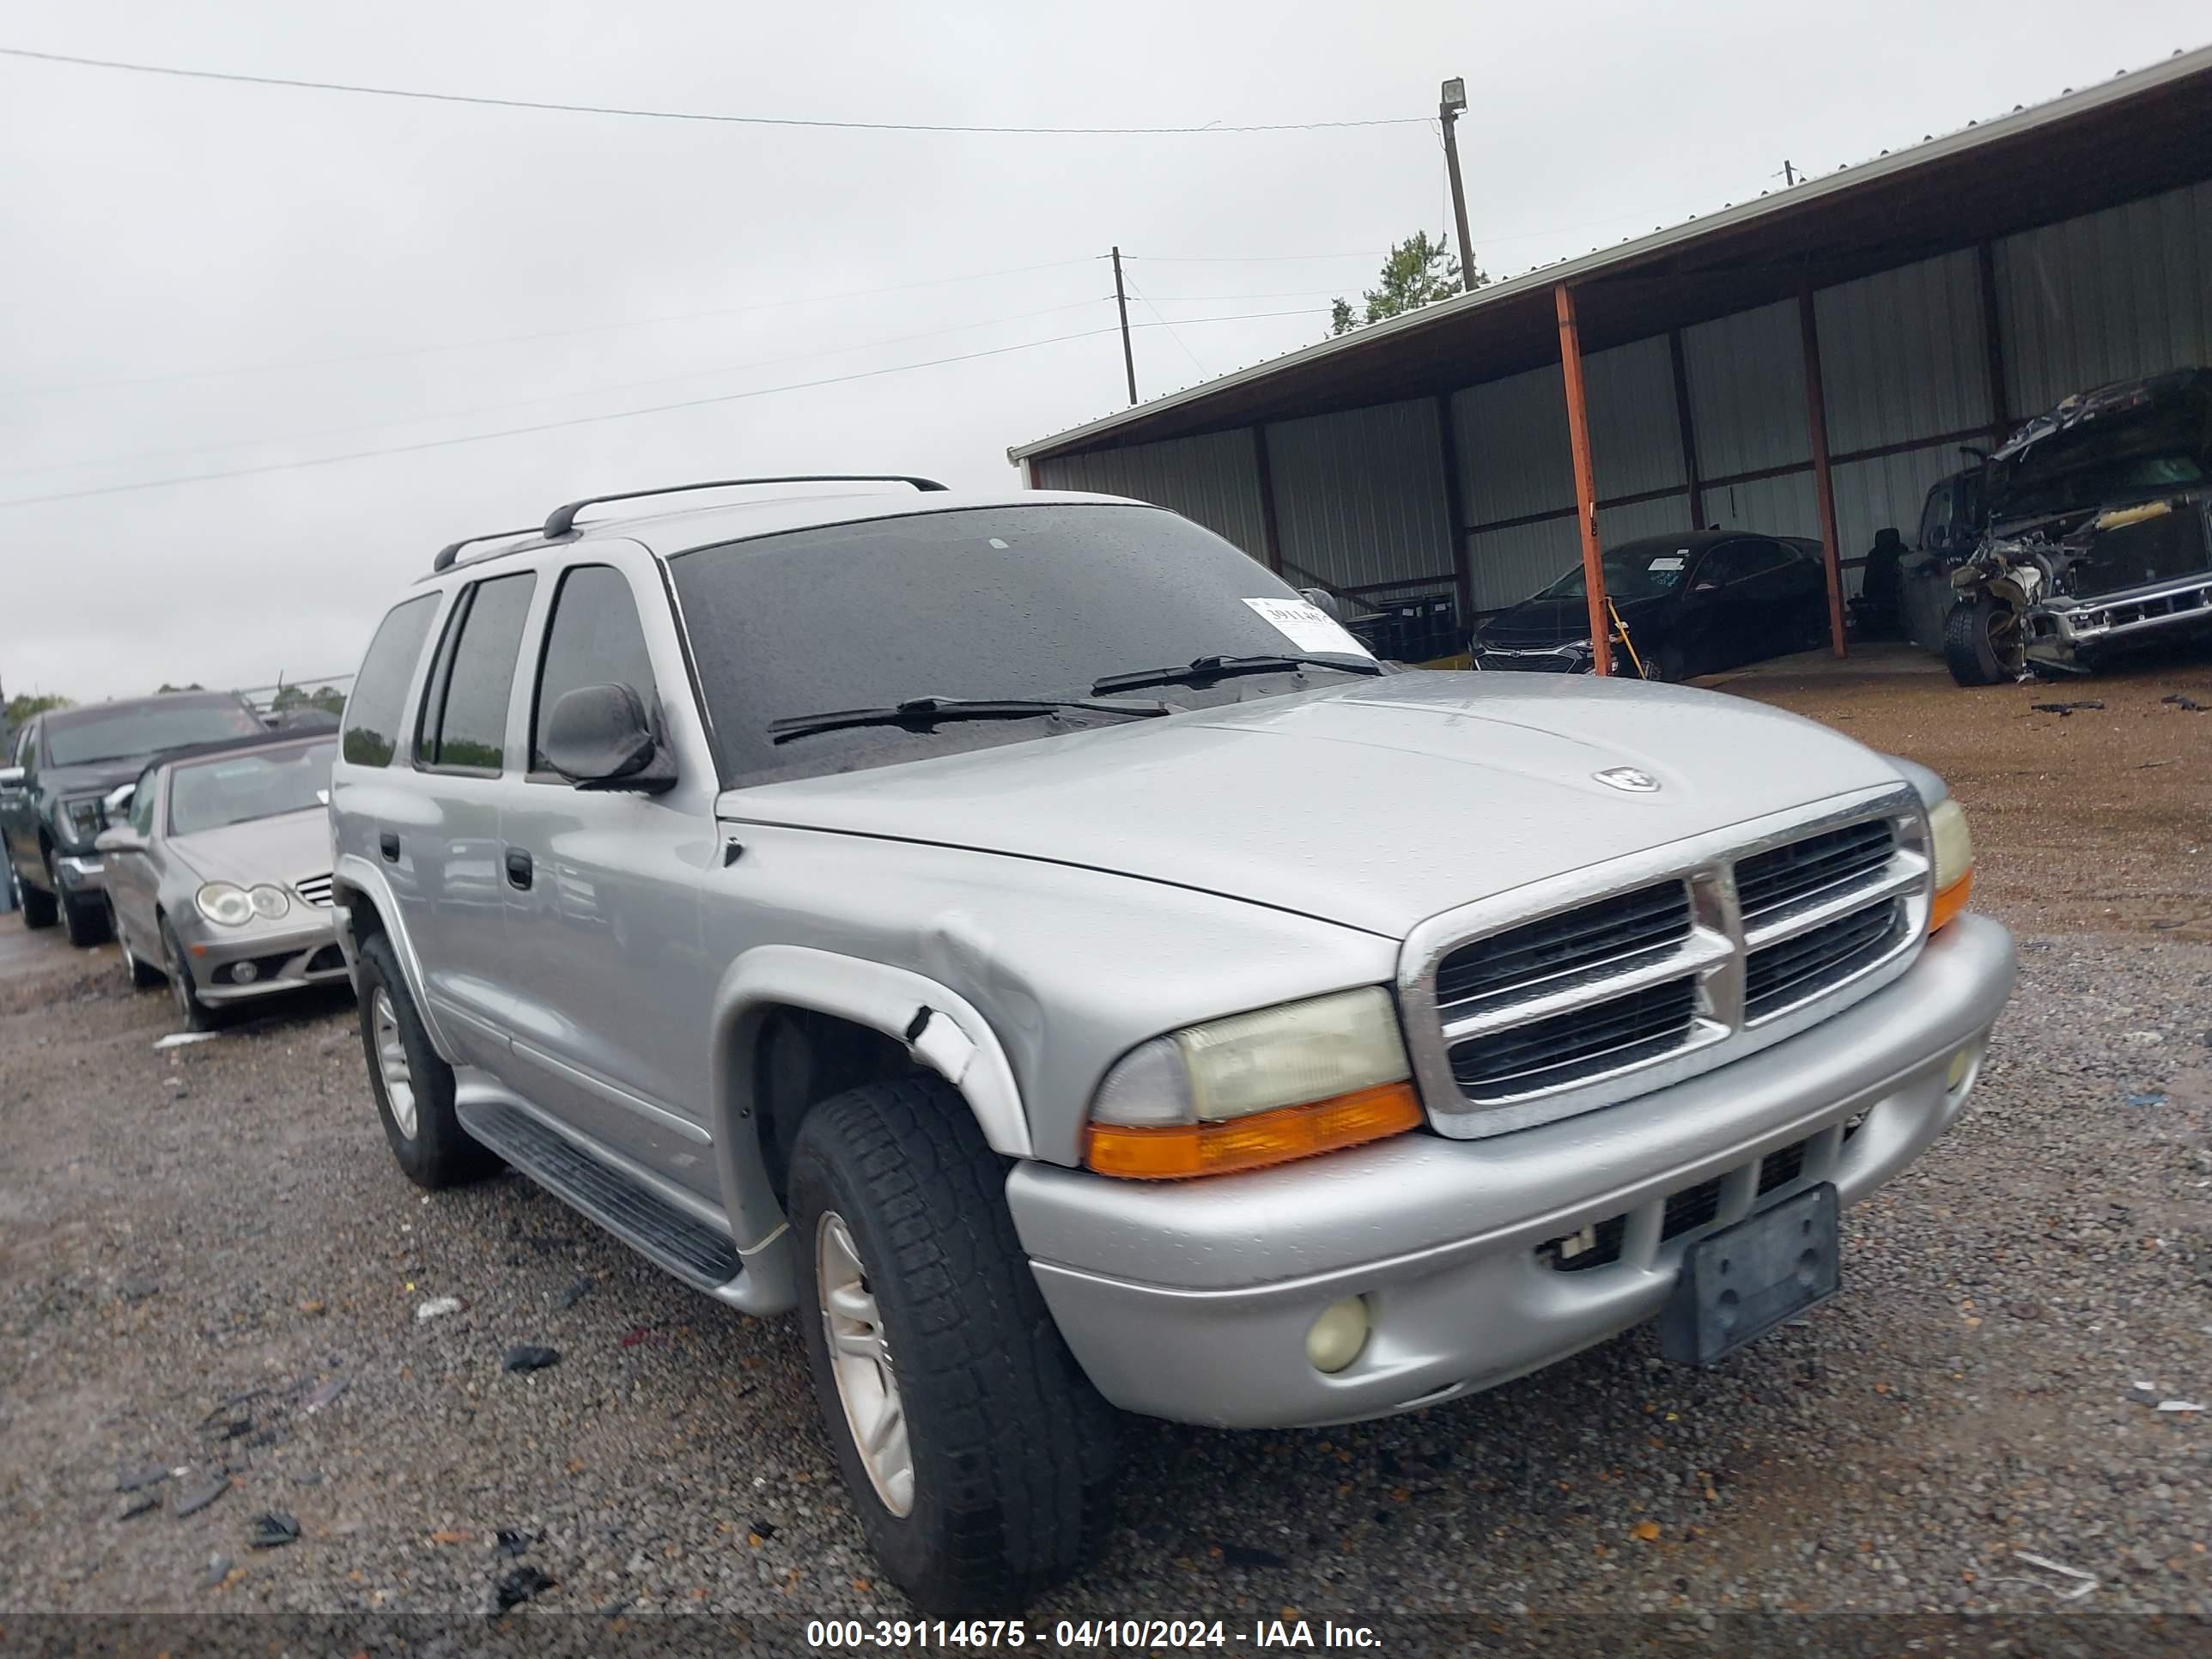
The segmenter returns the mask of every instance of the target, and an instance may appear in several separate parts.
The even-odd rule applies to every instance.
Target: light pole
[[[1459,114],[1468,107],[1464,80],[1461,76],[1443,81],[1440,95],[1439,115],[1458,238],[1460,242],[1463,290],[1473,291],[1474,272],[1469,236],[1467,210],[1455,137],[1455,125]]]

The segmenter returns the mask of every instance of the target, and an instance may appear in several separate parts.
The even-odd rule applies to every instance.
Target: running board
[[[737,1245],[727,1235],[677,1206],[624,1171],[610,1166],[518,1108],[501,1101],[464,1102],[458,1103],[457,1114],[466,1131],[521,1172],[677,1277],[701,1290],[721,1292],[745,1272]]]

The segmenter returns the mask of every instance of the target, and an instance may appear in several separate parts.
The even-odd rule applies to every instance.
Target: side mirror
[[[94,848],[97,852],[109,854],[144,851],[147,845],[145,839],[133,828],[128,825],[118,825],[103,830],[94,840]]]
[[[136,784],[121,785],[103,797],[102,804],[106,823],[112,825],[118,824],[127,819],[135,795]]]
[[[605,684],[578,688],[562,696],[554,705],[547,724],[544,753],[553,769],[580,788],[659,790],[675,782],[673,768],[657,738],[653,719],[635,690],[624,684]]]
[[[16,790],[21,787],[25,775],[25,770],[22,767],[11,765],[0,769],[0,790]]]

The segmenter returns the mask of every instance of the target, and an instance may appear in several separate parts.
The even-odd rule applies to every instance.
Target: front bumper
[[[211,1005],[242,1001],[312,985],[346,981],[349,972],[330,910],[309,908],[303,917],[296,901],[293,914],[273,923],[256,923],[240,929],[223,928],[196,920],[179,940],[189,956],[195,988],[201,1000]],[[242,965],[251,963],[251,977],[240,982]]]
[[[1489,1139],[1463,1142],[1418,1133],[1275,1170],[1186,1183],[1131,1183],[1033,1162],[1018,1166],[1006,1188],[1018,1232],[1061,1334],[1095,1385],[1117,1407],[1173,1419],[1234,1428],[1313,1425],[1385,1416],[1501,1384],[1656,1316],[1668,1299],[1691,1241],[1821,1180],[1848,1205],[1893,1176],[1956,1120],[2014,975],[2014,947],[2001,924],[1970,915],[1930,939],[1908,974],[1845,1012],[1759,1054],[1620,1104]],[[1305,1358],[1305,1334],[1324,1307],[1352,1295],[1366,1298],[1372,1331],[1349,1368],[1324,1375]],[[1615,1242],[1616,1258],[1568,1271],[1552,1247],[1586,1228]],[[1711,1199],[1705,1219],[1670,1230],[1667,1199]],[[1978,1058],[1955,1088],[1947,1073],[1961,1048]]]
[[[1592,672],[1592,652],[1587,643],[1579,641],[1565,645],[1525,647],[1512,647],[1474,644],[1470,654],[1472,665],[1478,670],[1487,671],[1585,673]]]
[[[2197,629],[2212,628],[2212,570],[2187,578],[2089,600],[2039,605],[2029,612],[2030,650],[2060,655],[2089,656],[2109,647],[2124,647]]]
[[[105,860],[94,854],[56,852],[53,860],[53,870],[61,891],[56,896],[82,901],[104,892]]]

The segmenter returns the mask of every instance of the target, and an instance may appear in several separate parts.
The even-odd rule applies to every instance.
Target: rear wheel
[[[26,928],[36,930],[52,927],[58,918],[56,902],[52,893],[43,891],[24,882],[10,855],[8,861],[8,874],[16,906],[21,914]]]
[[[358,1017],[371,1086],[388,1142],[402,1170],[418,1186],[433,1190],[476,1179],[497,1167],[498,1159],[462,1128],[454,1109],[454,1074],[432,1046],[388,937],[380,933],[364,939],[359,951]]]
[[[2019,678],[2025,659],[2020,614],[1988,594],[1959,600],[1947,615],[1943,635],[1943,655],[1954,681],[1961,686],[1985,686]]]
[[[805,1118],[795,1140],[788,1182],[792,1224],[800,1247],[800,1316],[819,1407],[868,1542],[891,1578],[926,1612],[946,1615],[1012,1608],[1079,1566],[1103,1537],[1110,1510],[1113,1414],[1084,1376],[1057,1332],[1015,1233],[1004,1195],[1004,1163],[988,1147],[962,1096],[939,1078],[915,1078],[866,1085],[821,1103]]]

